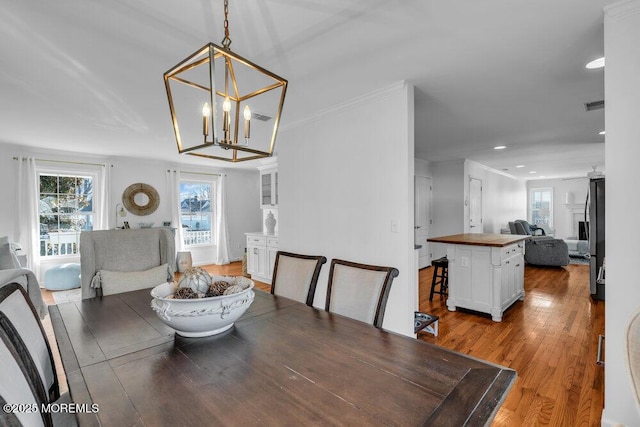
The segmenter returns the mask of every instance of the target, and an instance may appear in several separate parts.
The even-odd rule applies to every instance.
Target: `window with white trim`
[[[529,222],[533,225],[540,226],[546,225],[550,228],[553,228],[553,188],[530,188],[529,209],[530,215]]]
[[[49,172],[39,172],[38,176],[39,184],[39,197],[38,202],[40,239],[40,256],[44,257],[77,255],[79,250],[80,233],[85,230],[93,230],[95,214],[94,192],[95,176],[90,175]]]
[[[180,201],[181,223],[183,230],[184,246],[206,245],[210,245],[215,242],[214,235],[215,191],[216,189],[214,181],[193,180],[183,180],[180,181]]]

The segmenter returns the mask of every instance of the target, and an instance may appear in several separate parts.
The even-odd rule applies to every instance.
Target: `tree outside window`
[[[58,174],[39,174],[39,219],[40,241],[40,256],[45,257],[54,256],[77,255],[79,248],[79,241],[80,233],[85,230],[92,230],[94,218],[93,177],[87,176],[74,176]]]
[[[184,244],[188,246],[197,245],[208,245],[213,243],[213,237],[212,224],[214,224],[213,208],[214,192],[215,187],[213,182],[189,181],[182,181],[180,184],[180,199],[181,223],[183,228]]]

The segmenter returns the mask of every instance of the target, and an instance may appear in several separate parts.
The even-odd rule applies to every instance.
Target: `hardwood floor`
[[[525,300],[516,302],[505,314],[501,323],[493,322],[488,315],[462,311],[448,312],[444,298],[436,294],[432,302],[428,300],[431,283],[432,268],[420,270],[420,311],[440,316],[438,338],[421,332],[418,339],[515,369],[519,375],[494,421],[493,426],[548,425],[557,426],[600,425],[604,395],[604,368],[596,364],[598,334],[604,334],[604,301],[591,301],[589,294],[589,266],[570,265],[565,268],[546,268],[527,266],[525,272]]]
[[[598,334],[604,334],[604,302],[591,300],[589,296],[589,267],[582,265],[570,265],[565,268],[544,268],[527,266],[525,272],[525,300],[516,302],[505,314],[501,323],[493,322],[488,315],[464,311],[448,312],[444,298],[436,294],[432,302],[428,301],[431,282],[432,268],[422,269],[419,274],[420,300],[419,306],[421,311],[440,316],[438,338],[426,333],[419,333],[418,339],[515,369],[519,375],[494,421],[493,426],[530,426],[534,425],[575,426],[580,425],[599,426],[604,396],[604,368],[595,364],[597,349]],[[237,262],[224,266],[204,266],[211,274],[241,275],[242,265]],[[256,281],[256,288],[269,291],[270,285]],[[53,299],[48,291],[43,291],[45,301],[51,305]],[[45,320],[50,338],[54,342],[48,316]],[[66,388],[66,382],[61,378],[61,385]],[[53,344],[55,354],[58,347]],[[58,365],[58,373],[63,371]]]

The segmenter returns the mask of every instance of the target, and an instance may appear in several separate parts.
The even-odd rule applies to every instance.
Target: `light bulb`
[[[202,109],[203,118],[204,117],[209,117],[211,113],[211,109],[209,104],[206,101]]]
[[[226,112],[230,112],[231,108],[230,98],[227,96],[224,101],[223,104],[223,111]]]
[[[248,105],[245,105],[243,112],[244,119],[246,120],[250,120],[251,118],[251,111]]]

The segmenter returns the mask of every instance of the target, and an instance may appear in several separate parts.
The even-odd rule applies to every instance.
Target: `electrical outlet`
[[[461,267],[469,267],[469,258],[467,257],[461,257],[460,259],[461,263]]]
[[[399,232],[398,221],[394,219],[392,219],[391,222],[391,232],[396,233],[398,233]]]

